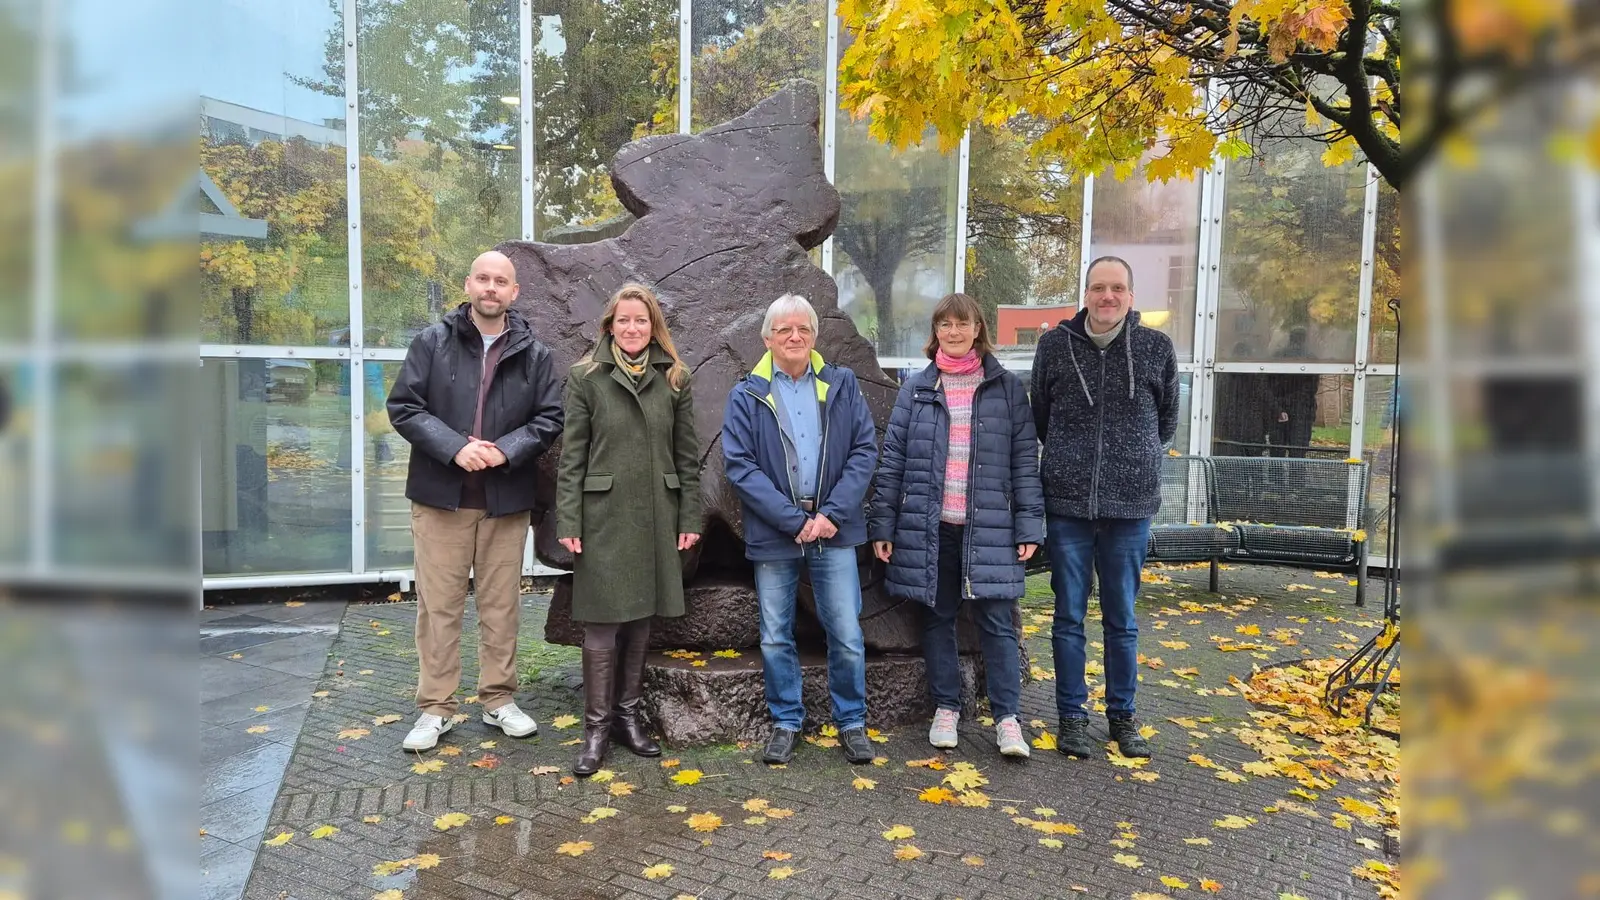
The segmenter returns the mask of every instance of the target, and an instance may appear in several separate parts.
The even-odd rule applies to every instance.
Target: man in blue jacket
[[[860,622],[861,598],[856,548],[866,541],[864,500],[877,458],[875,425],[852,370],[825,363],[815,347],[819,319],[806,298],[787,293],[769,305],[761,330],[769,353],[733,387],[725,408],[722,434],[727,478],[742,501],[746,555],[754,564],[760,611],[766,700],[775,726],[761,758],[770,765],[790,761],[804,720],[799,659],[793,635],[801,563],[810,574],[818,615],[827,638],[828,678],[833,717],[847,759],[853,764],[869,763],[875,754],[865,730],[865,650]]]

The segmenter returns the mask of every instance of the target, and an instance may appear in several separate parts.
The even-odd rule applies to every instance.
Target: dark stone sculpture
[[[720,434],[724,403],[731,388],[766,352],[759,330],[767,304],[785,292],[807,296],[820,316],[818,348],[827,359],[855,370],[881,434],[898,388],[878,364],[875,350],[838,306],[835,282],[808,255],[832,233],[840,212],[839,195],[824,176],[818,131],[819,103],[815,85],[795,80],[739,118],[692,135],[658,135],[629,143],[615,156],[611,172],[618,198],[636,219],[619,234],[610,226],[590,244],[507,242],[500,245],[517,269],[521,292],[518,303],[562,371],[593,348],[603,307],[624,281],[646,282],[657,290],[679,351],[693,371],[697,431],[702,447],[703,540],[684,556],[687,614],[656,623],[653,648],[742,649],[744,661],[736,666],[707,652],[707,667],[657,665],[649,677],[663,688],[651,710],[669,740],[730,738],[750,732],[730,714],[720,729],[701,721],[675,730],[669,711],[703,701],[685,679],[702,676],[730,686],[759,659],[759,622],[750,564],[743,558],[741,505],[724,478]],[[892,671],[901,689],[868,710],[878,724],[894,724],[928,714],[920,672],[921,625],[917,605],[892,598],[881,588],[882,569],[864,546],[860,553],[863,593],[862,624],[869,653],[914,657],[868,671]],[[558,643],[580,644],[582,631],[570,619],[570,579],[555,588],[545,638]],[[553,516],[536,523],[535,553],[547,566],[571,568],[571,554],[556,541]],[[823,646],[808,582],[802,581],[797,639],[814,650]],[[540,461],[541,507],[552,508],[559,445]],[[968,619],[961,627],[962,650],[976,652],[976,630]],[[815,674],[808,669],[808,701],[827,696],[809,684]],[[753,701],[761,707],[758,666]]]

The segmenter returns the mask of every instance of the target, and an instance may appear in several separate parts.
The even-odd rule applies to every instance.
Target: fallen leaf
[[[1214,773],[1214,777],[1229,783],[1240,783],[1247,780],[1245,777],[1229,770],[1224,769]]]
[[[320,691],[313,692],[311,696],[314,698],[321,699],[330,696],[331,692],[327,690],[318,690]]]
[[[768,820],[767,816],[755,815],[742,820],[745,825],[757,826],[766,824]]]
[[[277,847],[283,846],[294,836],[294,832],[281,832],[274,837],[263,842],[266,846]]]
[[[972,867],[981,867],[985,865],[985,861],[982,857],[975,855],[969,855],[961,858],[961,862]]]
[[[1246,828],[1256,820],[1252,818],[1235,815],[1230,815],[1223,818],[1215,820],[1213,824],[1217,827],[1229,829],[1242,829]]]
[[[665,808],[669,813],[679,814],[687,812],[687,807],[682,805],[670,805]]]
[[[988,808],[991,804],[991,798],[987,795],[979,791],[964,791],[957,798],[958,804],[964,807],[971,808]]]
[[[488,740],[482,742],[478,745],[478,749],[487,750],[496,748],[498,742],[494,740]]]
[[[642,870],[641,875],[648,880],[660,880],[671,876],[674,872],[674,867],[668,863],[662,863],[648,867]]]
[[[881,767],[886,765],[888,761],[887,757],[883,757],[874,757],[871,762],[875,766]]]
[[[579,718],[570,714],[563,714],[555,717],[550,722],[551,726],[559,730],[563,730],[579,723]]]
[[[1159,642],[1160,645],[1171,650],[1181,650],[1188,649],[1190,645],[1186,641],[1178,640],[1164,640]]]
[[[248,734],[261,734],[266,733],[272,730],[270,726],[262,725],[248,727],[246,730]]]
[[[470,821],[470,816],[457,812],[455,813],[450,813],[437,817],[432,823],[437,830],[444,831],[464,825]]]
[[[784,861],[792,858],[793,854],[788,852],[772,850],[765,850],[762,855],[764,859],[780,861]]]
[[[853,779],[852,785],[857,791],[865,790],[873,790],[876,786],[876,780],[858,776]]]
[[[1052,750],[1057,749],[1057,741],[1054,733],[1049,731],[1045,731],[1031,741],[1032,746],[1037,749],[1046,750]]]
[[[406,869],[414,863],[414,858],[401,860],[381,862],[373,866],[373,877],[388,877]]]
[[[337,736],[340,740],[350,740],[350,741],[362,739],[370,734],[370,730],[363,728],[348,728],[339,732]]]
[[[1236,633],[1248,636],[1257,636],[1262,633],[1260,627],[1254,624],[1240,625],[1235,628]]]
[[[374,674],[374,670],[370,669],[363,669],[358,671],[358,675],[369,675]],[[385,632],[380,632],[380,634],[389,634],[386,630]]]
[[[661,768],[677,768],[680,764],[680,760],[676,758],[663,759],[659,764]]]
[[[918,799],[924,802],[935,804],[950,803],[955,802],[955,793],[943,787],[931,787],[924,790],[919,794]]]
[[[904,840],[915,836],[916,832],[911,827],[901,824],[897,824],[882,833],[882,837],[886,840],[891,841]]]
[[[577,857],[595,848],[594,845],[588,841],[565,842],[556,848],[556,853],[575,857]]]
[[[438,772],[444,768],[446,764],[444,759],[434,758],[417,762],[410,767],[413,772],[419,774],[425,774]]]
[[[500,765],[501,759],[493,754],[485,753],[482,757],[469,763],[470,766],[483,769],[495,769]]]
[[[703,659],[695,660],[690,663],[692,667],[708,667],[708,661]]]
[[[931,758],[915,760],[908,760],[905,766],[912,767],[918,767],[929,768],[935,770],[942,770],[946,768],[942,758],[937,756]]]
[[[630,796],[635,790],[635,786],[625,781],[617,781],[612,783],[608,787],[608,793],[614,797],[623,797]]]
[[[894,857],[899,860],[914,860],[922,857],[926,854],[915,846],[907,844],[899,847],[893,853]]]
[[[436,755],[448,757],[454,757],[462,755],[463,749],[458,746],[451,745],[439,748]]]
[[[1177,877],[1168,875],[1160,876],[1161,883],[1167,887],[1177,889],[1188,889],[1191,885]]]
[[[612,770],[606,769],[600,769],[587,779],[592,783],[606,783],[610,782],[616,777],[616,773]]]
[[[400,721],[402,717],[397,714],[387,714],[389,715],[378,716],[373,719],[374,726],[382,726]]]
[[[619,810],[613,807],[598,807],[593,809],[589,815],[580,820],[585,824],[593,824],[602,820],[617,816],[619,814]]]
[[[1158,773],[1145,771],[1137,771],[1130,774],[1130,777],[1138,781],[1146,783],[1151,783],[1159,780],[1161,776]]]
[[[793,809],[779,808],[770,808],[765,811],[767,816],[774,819],[786,819],[792,817],[794,813]]]
[[[399,889],[391,888],[376,893],[372,896],[372,900],[403,900],[403,892]]]
[[[381,822],[383,818],[381,815],[370,815],[363,818],[363,823],[368,824],[377,824]]]
[[[957,763],[954,771],[944,777],[943,783],[948,785],[957,790],[970,790],[988,784],[988,779],[984,776],[970,763]]]
[[[1201,879],[1199,883],[1199,888],[1204,891],[1212,893],[1216,893],[1221,891],[1223,887],[1221,883],[1211,879]]]
[[[723,820],[716,814],[708,811],[703,813],[695,814],[688,817],[685,822],[691,829],[701,832],[712,832],[723,825]]]
[[[323,839],[338,833],[341,830],[334,826],[328,825],[323,825],[313,830],[309,835],[314,839]]]
[[[1131,854],[1119,853],[1112,856],[1112,861],[1132,869],[1137,869],[1143,866],[1143,864],[1139,857]]]
[[[431,853],[423,853],[416,856],[412,860],[414,867],[419,870],[425,870],[435,868],[441,863],[442,859],[439,855]]]
[[[740,651],[732,649],[725,649],[713,652],[715,657],[732,659],[735,658],[739,658],[743,655]]]
[[[510,824],[516,821],[514,817],[506,815],[502,815],[497,817],[493,820],[493,824],[499,826]]]
[[[285,601],[284,606],[287,608],[292,608],[301,607],[305,605],[304,601],[296,600]]]
[[[671,780],[679,785],[690,786],[697,784],[703,777],[704,773],[700,770],[694,769],[683,769],[676,773]]]
[[[1060,839],[1054,838],[1039,838],[1038,843],[1046,847],[1053,849],[1061,849],[1064,845]]]
[[[229,658],[234,660],[241,659],[243,655],[240,653],[232,653]]]
[[[1167,894],[1142,891],[1138,891],[1131,894],[1131,900],[1172,900],[1171,896]]]
[[[1057,811],[1053,808],[1037,807],[1031,811],[1035,815],[1047,819],[1053,818],[1057,815]]]
[[[562,770],[558,766],[537,766],[530,769],[529,773],[535,776],[541,776],[545,775],[556,774]]]
[[[1193,838],[1185,838],[1184,843],[1188,845],[1203,846],[1209,846],[1213,843],[1209,838],[1203,837],[1195,837]]]
[[[264,705],[259,705],[254,707],[253,711],[257,713],[264,713],[269,711],[271,707]]]
[[[782,867],[777,867],[768,871],[767,876],[769,879],[780,880],[786,879],[794,875],[796,871],[793,867],[784,866]]]
[[[1122,839],[1115,839],[1108,841],[1110,845],[1123,850],[1130,850],[1135,849],[1135,845],[1133,841]]]
[[[749,812],[760,812],[766,809],[770,806],[770,802],[764,799],[758,798],[753,798],[742,803],[742,808]]]

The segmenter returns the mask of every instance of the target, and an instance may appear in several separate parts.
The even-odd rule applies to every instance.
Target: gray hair
[[[818,317],[813,307],[806,298],[798,294],[786,293],[772,302],[767,309],[761,327],[762,338],[771,338],[774,320],[793,315],[803,312],[807,315],[812,332],[816,335],[819,325]]]

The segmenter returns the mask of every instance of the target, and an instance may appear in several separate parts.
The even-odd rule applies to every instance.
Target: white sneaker
[[[453,728],[451,721],[440,716],[426,713],[420,716],[404,740],[402,746],[406,751],[422,751],[432,749],[437,745],[439,737]]]
[[[959,710],[937,709],[933,718],[933,722],[929,734],[929,742],[934,748],[947,749],[956,747],[958,743],[957,727],[959,719]]]
[[[526,737],[536,733],[538,729],[537,723],[513,702],[494,709],[496,710],[483,712],[482,720],[485,724],[500,728],[507,736],[515,738]]]
[[[1030,757],[1030,749],[1015,716],[1008,716],[996,723],[996,740],[1001,755],[1025,758]]]

